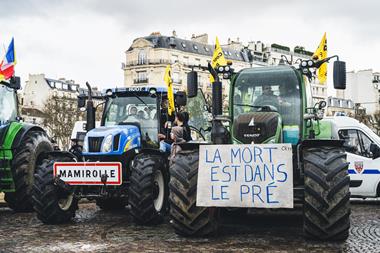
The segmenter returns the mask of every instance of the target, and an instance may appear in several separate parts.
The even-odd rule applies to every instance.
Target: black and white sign
[[[77,163],[59,162],[55,162],[54,165],[54,176],[59,176],[61,180],[62,180],[71,185],[103,185],[101,179],[102,175],[107,175],[106,185],[121,185],[122,181],[122,166],[120,162],[93,162]]]

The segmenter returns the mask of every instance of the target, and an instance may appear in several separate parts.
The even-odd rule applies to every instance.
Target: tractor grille
[[[277,129],[278,124],[279,114],[275,112],[254,112],[252,113],[242,114],[237,117],[234,121],[234,134],[237,139],[245,144],[248,144],[253,142],[258,144],[263,142],[270,137],[275,136]]]
[[[119,148],[120,134],[118,134],[114,136],[113,145],[113,151],[118,151]]]
[[[105,138],[103,137],[88,137],[88,140],[89,152],[100,152],[103,139]]]

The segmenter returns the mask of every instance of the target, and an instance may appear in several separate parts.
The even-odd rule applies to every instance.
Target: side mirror
[[[344,90],[346,87],[346,63],[342,61],[335,61],[334,64],[333,69],[333,76],[334,88]]]
[[[319,108],[320,110],[324,109],[327,105],[326,101],[323,100],[319,102]]]
[[[12,76],[14,77],[11,77],[9,84],[9,87],[13,89],[18,90],[21,88],[21,81],[20,77],[16,76]]]
[[[182,91],[178,91],[175,96],[175,104],[178,106],[185,106],[187,103],[187,99],[186,92]]]
[[[78,108],[84,108],[86,105],[86,99],[85,95],[82,95],[82,94],[78,96],[78,102],[77,100],[78,104]]]
[[[371,158],[375,159],[379,157],[380,157],[380,149],[378,145],[374,143],[371,143],[370,146],[370,151],[373,155],[373,157]]]
[[[195,97],[197,96],[198,88],[198,74],[196,71],[192,71],[187,74],[187,89],[188,97],[190,98]]]

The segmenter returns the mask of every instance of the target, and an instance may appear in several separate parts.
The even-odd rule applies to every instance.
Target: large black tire
[[[216,234],[218,227],[218,223],[217,219],[219,210],[215,208],[199,207],[196,206],[197,185],[198,167],[199,153],[198,149],[193,151],[183,151],[178,153],[170,167],[169,200],[171,223],[174,228],[176,233],[183,236],[204,236]]]
[[[167,202],[168,194],[168,178],[167,161],[162,156],[142,154],[135,157],[131,167],[131,171],[129,197],[129,201],[131,208],[131,214],[133,217],[135,222],[142,225],[149,225],[156,224],[162,221],[167,211],[168,201]]]
[[[103,210],[120,210],[124,209],[127,204],[127,201],[123,199],[119,198],[108,198],[106,199],[97,199],[96,201],[96,205]]]
[[[33,207],[31,197],[31,193],[34,180],[35,167],[37,166],[37,157],[42,153],[52,151],[53,149],[51,142],[45,132],[39,131],[29,131],[21,141],[20,145],[17,147],[13,157],[11,170],[15,186],[15,192],[5,193],[5,200],[10,208],[16,211],[24,212],[33,210]]]
[[[54,162],[72,162],[72,159],[64,159],[59,159],[51,160],[45,159],[39,167],[38,165],[35,177],[35,181],[33,187],[32,196],[34,207],[38,217],[44,224],[59,224],[69,222],[75,215],[75,213],[78,208],[78,201],[73,194],[68,194],[59,189],[54,183],[53,172],[53,168]]]
[[[303,225],[305,236],[312,239],[337,241],[346,239],[349,235],[350,221],[350,205],[349,201],[350,197],[349,186],[348,163],[343,149],[335,147],[322,146],[324,147],[316,147],[304,149],[304,181],[305,185],[304,200],[304,221]]]

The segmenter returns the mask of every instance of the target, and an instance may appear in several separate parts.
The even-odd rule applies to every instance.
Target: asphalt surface
[[[276,214],[265,212],[227,219],[224,223],[218,236],[209,238],[184,238],[176,235],[169,224],[169,220],[160,225],[151,227],[138,226],[133,223],[127,209],[120,211],[102,211],[94,203],[82,203],[76,217],[71,223],[63,225],[44,225],[39,221],[34,213],[15,213],[7,207],[0,207],[0,252],[305,252],[309,253],[318,252],[380,252],[380,201],[357,201],[352,204],[351,226],[350,235],[347,241],[339,243],[330,243],[305,240],[302,236],[302,221],[301,210],[294,212],[283,212]]]

